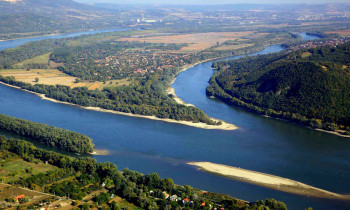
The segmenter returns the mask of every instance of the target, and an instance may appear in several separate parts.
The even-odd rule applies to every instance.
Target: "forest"
[[[30,143],[21,140],[9,139],[0,135],[0,153],[5,159],[13,155],[17,155],[29,161],[37,160],[46,162],[59,168],[57,170],[39,174],[15,181],[9,182],[12,184],[27,187],[31,189],[41,190],[59,196],[67,196],[75,200],[81,200],[85,195],[105,187],[107,192],[93,197],[93,201],[99,205],[103,204],[112,209],[119,209],[120,207],[115,202],[109,203],[111,199],[111,195],[116,195],[143,209],[165,209],[170,206],[171,208],[178,209],[182,208],[189,209],[207,209],[223,207],[229,209],[277,209],[282,210],[287,209],[286,205],[282,202],[271,199],[253,202],[246,202],[224,195],[208,192],[204,192],[187,185],[183,186],[177,185],[169,178],[164,179],[160,178],[158,174],[154,173],[146,175],[126,169],[119,171],[116,165],[108,162],[102,163],[97,163],[95,159],[89,158],[76,158],[64,155],[54,152],[36,148]],[[170,200],[169,195],[176,196],[183,199],[176,201]],[[84,204],[80,204],[82,209]]]
[[[25,136],[30,138],[34,140],[49,146],[72,152],[85,153],[89,153],[93,152],[93,146],[92,141],[88,136],[75,132],[51,126],[26,120],[8,116],[0,114],[0,129],[15,133],[19,135]]]
[[[218,69],[211,79],[206,93],[210,96],[214,96],[228,103],[240,106],[263,115],[268,115],[293,121],[308,126],[335,131],[339,131],[344,134],[349,134],[350,128],[350,99],[350,59],[349,55],[350,51],[350,43],[333,47],[320,47],[300,50],[290,53],[283,52],[274,54],[243,58],[238,60],[224,61],[214,63],[212,67]]]

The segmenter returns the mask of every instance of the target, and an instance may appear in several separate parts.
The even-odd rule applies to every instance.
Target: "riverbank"
[[[171,119],[166,119],[158,118],[154,116],[147,116],[129,113],[119,112],[120,111],[109,110],[98,107],[86,107],[67,102],[60,101],[50,98],[47,97],[43,94],[38,93],[23,89],[19,87],[7,84],[3,82],[0,82],[0,84],[25,91],[34,94],[38,96],[42,99],[47,100],[52,102],[75,106],[84,109],[109,113],[128,116],[132,117],[136,117],[148,119],[161,121],[171,123],[175,123],[194,127],[203,129],[230,130],[234,130],[238,129],[238,127],[232,124],[227,123],[223,122],[222,123],[221,125],[209,125],[205,123],[196,123],[188,121],[179,121]],[[215,120],[217,119],[212,119]]]
[[[170,82],[169,86],[166,90],[166,92],[168,95],[172,95],[172,98],[179,104],[181,104],[187,106],[195,106],[193,105],[185,102],[175,94],[175,89],[170,86],[176,81],[176,76],[180,73],[189,69],[199,64],[209,61],[217,59],[220,59],[218,58],[211,58],[213,59],[208,59],[201,61],[199,61],[193,64],[188,64],[183,67],[178,71],[174,77],[174,79]]]
[[[92,153],[90,153],[88,154],[101,156],[104,155],[109,155],[109,151],[107,150],[94,149]]]
[[[170,86],[175,82],[175,81],[178,74],[191,68],[199,64],[213,60],[219,59],[221,58],[210,58],[212,59],[208,59],[201,61],[199,61],[193,64],[190,64],[186,65],[179,70],[174,77],[169,86],[166,90],[166,92],[168,95],[172,95],[172,98],[179,104],[181,104],[187,106],[195,106],[193,105],[185,102],[175,94],[175,89]],[[224,128],[224,129],[221,130],[234,130],[238,129],[238,127],[232,124],[230,124],[221,120],[213,118],[210,117],[211,120],[216,121],[221,121],[222,123],[222,124],[217,126]],[[204,128],[207,129],[212,129],[210,128]],[[200,127],[203,128],[205,127]],[[207,125],[206,123],[205,125]]]
[[[239,168],[225,165],[208,162],[189,162],[188,165],[192,165],[198,167],[198,169],[210,173],[226,177],[232,179],[257,185],[281,191],[300,195],[320,198],[337,199],[346,200],[350,200],[350,195],[344,195],[331,192],[318,188],[296,181],[289,179],[281,177],[263,173]]]

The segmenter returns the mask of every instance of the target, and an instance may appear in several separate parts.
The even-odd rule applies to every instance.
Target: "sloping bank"
[[[208,162],[188,162],[189,165],[197,166],[199,169],[209,173],[226,177],[232,179],[257,185],[285,192],[301,195],[321,198],[336,199],[346,200],[350,200],[350,195],[344,195],[331,192],[318,188],[296,181],[289,179],[273,175],[263,173],[230,166]]]

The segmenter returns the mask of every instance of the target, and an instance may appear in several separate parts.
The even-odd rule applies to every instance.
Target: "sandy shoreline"
[[[327,133],[336,135],[342,137],[346,138],[350,138],[350,135],[344,135],[340,133],[335,131],[331,131],[320,129],[314,129],[315,130]],[[314,128],[310,128],[312,129]]]
[[[208,162],[189,162],[188,165],[198,166],[198,170],[199,169],[209,173],[226,177],[232,179],[257,185],[285,192],[301,195],[315,197],[320,198],[337,199],[346,200],[350,200],[350,195],[344,195],[331,192],[318,188],[296,181],[289,179],[281,177],[249,170],[239,168],[225,165]]]
[[[195,106],[191,104],[185,102],[181,99],[175,94],[175,89],[170,86],[170,88],[169,86],[166,90],[166,92],[169,96],[171,94],[173,99],[179,104],[181,104],[187,106]],[[175,79],[172,82],[172,84],[175,80]]]
[[[90,153],[88,154],[95,155],[100,155],[98,156],[104,155],[108,155],[109,153],[109,151],[108,150],[94,149],[92,153]]]
[[[68,105],[76,106],[80,108],[96,111],[97,111],[122,115],[133,117],[136,117],[148,119],[161,121],[171,123],[175,123],[204,129],[227,130],[234,130],[238,129],[238,127],[234,125],[227,123],[223,122],[222,125],[210,125],[203,123],[195,123],[188,121],[179,121],[171,119],[166,119],[158,118],[154,116],[147,116],[135,114],[127,113],[116,111],[111,110],[103,109],[99,107],[86,107],[66,102],[60,101],[50,98],[47,97],[43,94],[36,93],[28,90],[23,89],[19,87],[7,84],[3,82],[0,82],[0,84],[6,85],[7,86],[25,91],[34,94],[38,96],[42,99],[57,103],[60,103]]]

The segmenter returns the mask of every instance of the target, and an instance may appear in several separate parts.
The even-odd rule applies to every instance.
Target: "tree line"
[[[89,153],[93,152],[93,147],[92,140],[88,136],[75,132],[51,126],[26,120],[8,116],[0,114],[0,129],[15,133],[20,135],[28,137],[43,144],[61,149],[71,152],[85,153]]]

